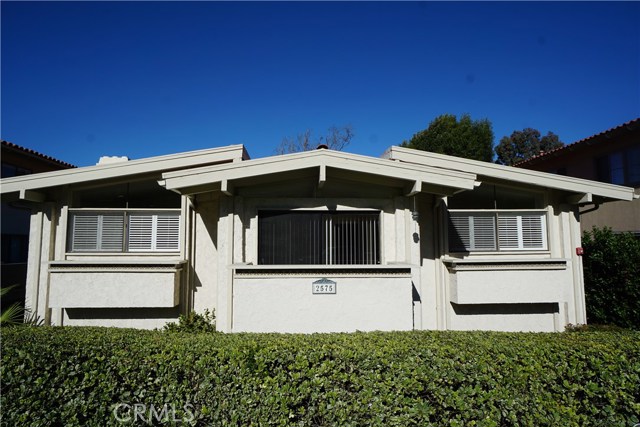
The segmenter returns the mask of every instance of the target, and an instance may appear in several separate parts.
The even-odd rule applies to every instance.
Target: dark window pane
[[[622,153],[615,153],[610,155],[610,171],[611,183],[621,185],[625,183],[624,176],[624,168],[623,157]]]
[[[6,163],[2,163],[1,168],[1,177],[4,178],[9,177],[20,176],[24,175],[31,174],[31,170]]]
[[[448,205],[449,209],[536,209],[542,207],[542,197],[539,193],[529,192],[517,189],[489,184],[483,184],[478,187],[469,191],[465,191],[448,198]]]
[[[469,191],[464,191],[448,198],[448,207],[451,209],[495,209],[495,186],[490,184],[484,184]]]
[[[28,256],[28,236],[24,235],[2,234],[2,246],[1,253],[2,263],[22,263],[27,262]]]
[[[611,182],[610,171],[609,156],[605,156],[596,159],[596,172],[597,180],[601,182]]]
[[[630,149],[627,153],[627,180],[626,184],[633,186],[640,184],[640,147],[635,147]]]

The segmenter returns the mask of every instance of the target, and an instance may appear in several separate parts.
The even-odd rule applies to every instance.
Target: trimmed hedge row
[[[481,332],[421,332],[294,335],[260,334],[196,334],[99,328],[14,328],[2,328],[1,399],[1,425],[55,426],[152,425],[216,425],[423,426],[430,425],[463,426],[632,426],[640,421],[640,333],[628,331],[544,334],[526,334]]]
[[[615,233],[609,228],[594,228],[590,231],[584,231],[582,243],[584,250],[583,264],[584,271],[587,317],[589,323],[615,325],[625,328],[640,330],[640,240],[629,233]]]

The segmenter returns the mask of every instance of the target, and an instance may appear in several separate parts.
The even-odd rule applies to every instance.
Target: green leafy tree
[[[514,164],[540,154],[563,146],[563,143],[555,133],[549,132],[543,137],[538,130],[531,128],[526,128],[521,131],[514,131],[509,137],[505,136],[501,139],[495,150],[497,157],[496,163],[510,166]]]
[[[283,154],[307,151],[316,149],[321,144],[327,145],[329,149],[341,151],[349,145],[354,136],[354,132],[351,124],[339,127],[333,126],[329,128],[326,134],[318,137],[314,137],[311,130],[307,129],[304,133],[299,134],[295,137],[285,137],[276,149],[276,154]]]
[[[594,228],[590,231],[584,231],[582,244],[584,249],[583,264],[585,283],[586,304],[588,323],[615,325],[627,328],[640,329],[640,241],[629,233],[614,234],[610,228]]]
[[[493,144],[494,136],[491,123],[488,119],[472,120],[469,114],[462,115],[459,120],[453,114],[445,114],[437,117],[429,124],[428,128],[417,133],[408,141],[404,141],[401,145],[405,147],[454,156],[490,162],[493,156]]]

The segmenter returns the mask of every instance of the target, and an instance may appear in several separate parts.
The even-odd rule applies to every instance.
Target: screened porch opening
[[[325,212],[311,211],[272,211],[266,210],[258,212],[258,256],[259,264],[266,265],[375,265],[380,264],[380,212],[374,211]]]

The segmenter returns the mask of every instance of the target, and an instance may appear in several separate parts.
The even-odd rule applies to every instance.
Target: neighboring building
[[[3,297],[2,306],[5,307],[15,302],[24,302],[30,215],[32,210],[19,202],[10,204],[3,201],[1,207],[1,282],[3,286],[18,285],[10,293]],[[1,161],[1,177],[6,178],[71,168],[76,167],[51,157],[6,141],[2,140],[0,157]]]
[[[93,325],[150,328],[160,327],[189,311],[215,310],[219,331],[314,332],[431,329],[449,330],[562,331],[567,324],[586,323],[578,209],[585,200],[633,200],[633,189],[397,147],[390,148],[381,159],[325,149],[250,160],[242,145],[232,146],[2,180],[2,199],[23,201],[32,205],[27,301],[47,323],[57,325]]]
[[[515,165],[517,167],[627,186],[635,188],[640,195],[640,117],[608,130],[557,149],[547,152]],[[587,213],[581,214],[582,230],[590,230],[593,226],[602,227],[607,226],[618,232],[631,232],[640,237],[640,199],[636,199],[632,203],[616,202],[600,206],[596,197],[591,205],[587,205],[582,209]]]

